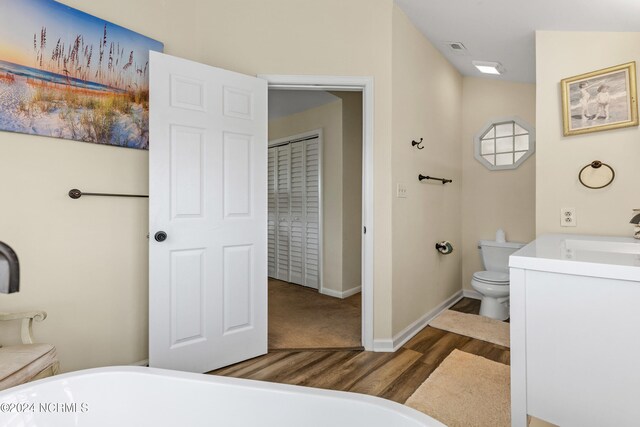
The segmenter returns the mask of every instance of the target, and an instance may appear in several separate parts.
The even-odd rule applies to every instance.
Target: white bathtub
[[[341,426],[394,427],[445,426],[432,418],[405,406],[379,398],[358,394],[216,376],[204,375],[141,367],[110,367],[73,372],[44,379],[0,392],[0,426],[5,427],[136,426],[232,427],[259,426],[269,427],[298,426]]]

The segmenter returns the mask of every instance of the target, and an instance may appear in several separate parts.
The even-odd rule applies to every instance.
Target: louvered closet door
[[[319,220],[320,216],[319,189],[319,147],[318,138],[311,139],[269,149],[268,172],[268,193],[269,215],[268,224],[269,276],[286,281],[317,289],[319,288]]]
[[[289,212],[290,208],[290,145],[277,147],[276,160],[276,205],[277,217],[276,240],[276,273],[275,277],[284,281],[289,281],[289,272],[290,218]]]
[[[268,193],[268,225],[267,229],[268,233],[268,277],[276,277],[276,230],[277,220],[276,197],[276,160],[277,148],[270,148],[268,151],[268,181],[267,185]]]
[[[304,175],[305,187],[305,205],[304,244],[304,271],[305,277],[304,284],[306,286],[319,289],[319,266],[320,230],[319,226],[320,216],[320,191],[319,180],[320,154],[318,138],[304,141],[305,151],[305,171]]]
[[[290,197],[290,247],[289,251],[290,259],[290,276],[289,281],[296,284],[305,285],[304,268],[305,270],[305,224],[306,220],[305,199],[305,146],[304,142],[297,142],[290,145],[290,154],[291,158],[290,167],[290,182],[291,186]]]

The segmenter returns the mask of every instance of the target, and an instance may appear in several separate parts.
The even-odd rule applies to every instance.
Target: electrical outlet
[[[407,198],[407,193],[408,193],[406,184],[400,183],[398,183],[397,186],[397,190],[396,197],[399,198]]]
[[[564,227],[576,227],[577,223],[576,210],[575,208],[561,208],[560,218],[561,226]]]

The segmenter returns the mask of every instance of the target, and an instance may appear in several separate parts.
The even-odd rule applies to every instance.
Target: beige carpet
[[[510,327],[508,323],[482,316],[458,312],[453,310],[446,310],[428,324],[429,326],[462,335],[504,346],[510,348]]]
[[[510,373],[509,366],[455,349],[408,399],[405,404],[435,418],[450,427],[510,427]]]
[[[320,294],[315,290],[277,280],[269,279],[268,310],[268,343],[269,349],[308,349],[361,348],[361,312],[360,293],[344,299],[335,298]]]

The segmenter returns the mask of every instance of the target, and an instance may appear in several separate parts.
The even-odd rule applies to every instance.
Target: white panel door
[[[267,88],[264,80],[157,53],[150,52],[150,217],[149,366],[196,372],[205,372],[266,353],[267,349],[267,177]],[[161,231],[166,233],[166,240],[157,241],[154,236]]]

